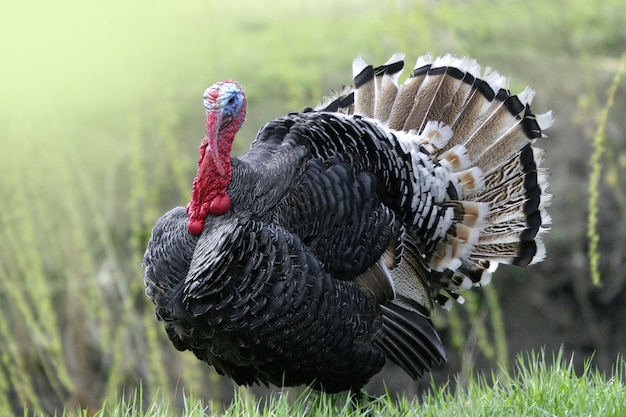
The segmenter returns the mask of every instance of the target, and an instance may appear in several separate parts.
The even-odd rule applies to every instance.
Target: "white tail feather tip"
[[[537,246],[537,250],[535,255],[530,263],[530,265],[532,265],[536,263],[538,263],[544,260],[546,256],[546,251],[545,246],[541,240],[535,239],[536,244]]]
[[[494,92],[498,92],[501,89],[508,89],[509,85],[509,79],[498,72],[489,67],[488,66],[485,70],[483,77],[484,81],[488,83]]]
[[[417,69],[422,67],[426,65],[432,64],[433,60],[433,56],[429,53],[419,57],[416,62],[414,69]]]
[[[458,64],[458,58],[457,58],[453,55],[449,53],[444,55],[436,57],[432,63],[432,68],[444,67],[457,66],[454,64]]]
[[[527,105],[526,104],[530,105],[535,95],[535,91],[531,88],[528,85],[522,92],[517,95],[518,98],[523,105]]]
[[[459,289],[463,290],[467,290],[471,288],[473,286],[473,282],[468,277],[464,277],[460,285],[459,284]]]
[[[549,128],[553,125],[554,120],[553,116],[552,111],[548,111],[548,112],[541,114],[535,115],[536,119],[537,122],[541,130],[545,130]]]
[[[355,77],[361,73],[368,65],[364,60],[360,54],[358,57],[353,60],[353,62],[352,67],[353,77]]]
[[[389,65],[396,62],[404,61],[405,57],[405,54],[403,53],[396,53],[392,55],[383,65]]]

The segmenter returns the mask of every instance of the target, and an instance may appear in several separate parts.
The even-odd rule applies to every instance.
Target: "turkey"
[[[261,384],[283,386],[310,385],[325,392],[358,391],[390,360],[415,379],[446,360],[446,352],[430,318],[437,304],[447,308],[463,300],[458,291],[487,284],[498,263],[526,266],[543,260],[546,254],[541,239],[550,226],[546,170],[540,167],[544,154],[532,144],[552,122],[552,114],[534,115],[529,107],[534,93],[529,87],[516,96],[509,93],[506,78],[468,58],[422,55],[404,84],[397,82],[405,63],[403,54],[396,54],[376,68],[357,58],[353,63],[354,85],[333,93],[316,106],[272,120],[261,128],[249,150],[239,158],[231,157],[232,143],[246,116],[246,97],[238,82],[221,81],[205,90],[206,132],[188,206],[171,209],[156,222],[144,256],[146,293],[175,348],[189,351],[241,385]]]

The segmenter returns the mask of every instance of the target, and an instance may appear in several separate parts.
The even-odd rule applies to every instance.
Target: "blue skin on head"
[[[245,96],[240,85],[233,81],[224,81],[216,83],[205,91],[203,103],[207,112],[212,111],[220,111],[222,125],[226,120],[231,120],[238,115],[245,100]]]

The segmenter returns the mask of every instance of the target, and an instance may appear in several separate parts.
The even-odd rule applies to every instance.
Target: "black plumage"
[[[539,169],[541,155],[530,145],[549,123],[549,116],[535,116],[527,110],[529,100],[501,93],[502,80],[489,74],[480,80],[474,61],[450,57],[420,58],[411,78],[401,87],[395,81],[405,61],[397,54],[383,66],[375,68],[355,60],[355,86],[334,94],[318,107],[272,120],[262,128],[248,152],[239,158],[230,158],[230,144],[245,115],[245,97],[236,82],[219,83],[206,91],[207,127],[192,199],[186,210],[180,206],[163,215],[154,227],[144,259],[146,292],[176,349],[191,351],[239,384],[270,383],[278,386],[308,384],[330,392],[359,389],[383,367],[386,356],[415,378],[445,361],[445,350],[429,318],[435,303],[458,298],[457,290],[486,283],[496,263],[528,264],[544,258],[540,239],[548,224],[545,172]],[[483,149],[472,153],[472,137],[490,146],[497,160],[488,159]],[[465,137],[455,136],[456,125]],[[532,135],[526,127],[534,121]]]

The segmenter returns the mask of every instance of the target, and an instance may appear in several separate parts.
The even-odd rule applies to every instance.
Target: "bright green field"
[[[424,52],[470,55],[512,77],[512,89],[518,91],[527,83],[540,80],[552,63],[559,68],[582,67],[597,56],[612,74],[626,43],[626,4],[623,0],[587,1],[402,1],[344,0],[286,1],[135,0],[102,2],[25,0],[0,7],[0,416],[27,409],[51,413],[58,409],[99,408],[104,400],[141,385],[148,401],[159,391],[167,400],[179,405],[182,392],[207,399],[228,397],[216,382],[216,376],[190,356],[173,351],[143,294],[141,259],[152,224],[166,209],[187,203],[203,130],[202,91],[216,80],[236,78],[247,91],[249,115],[236,150],[242,152],[265,120],[316,103],[326,91],[351,82],[351,60],[361,52],[369,62],[380,63],[396,51],[404,51],[411,61]],[[465,336],[456,335],[459,346]]]

